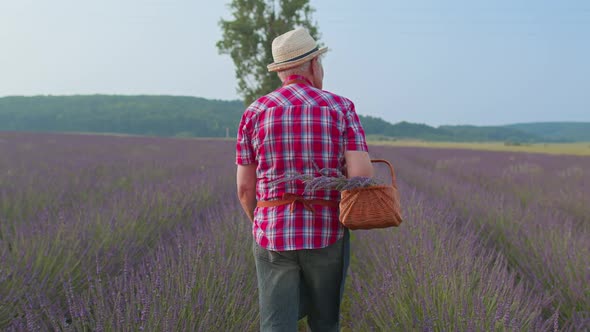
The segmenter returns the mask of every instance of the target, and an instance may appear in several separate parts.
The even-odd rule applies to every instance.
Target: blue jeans
[[[297,331],[297,321],[307,315],[308,324],[312,331],[317,332],[339,331],[340,305],[344,289],[345,278],[349,263],[350,252],[349,233],[346,229],[344,238],[325,248],[293,251],[271,251],[263,248],[254,241],[253,248],[257,273],[260,311],[260,331],[265,332],[276,331],[280,332]]]

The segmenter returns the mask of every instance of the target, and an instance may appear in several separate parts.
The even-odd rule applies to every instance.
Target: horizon
[[[435,127],[448,124],[486,126],[535,122],[590,122],[590,99],[586,90],[590,83],[590,45],[584,42],[590,34],[590,4],[580,0],[546,4],[528,0],[515,3],[509,0],[479,1],[458,0],[442,3],[432,0],[406,1],[381,1],[370,7],[332,1],[312,0],[313,20],[319,24],[320,41],[331,49],[324,59],[326,89],[350,98],[355,104],[358,114],[377,117],[391,123],[407,122],[425,124]],[[119,3],[113,0],[81,4],[68,0],[59,0],[49,3],[28,0],[0,4],[0,36],[5,46],[0,56],[0,96],[73,95],[161,95],[186,96],[216,100],[238,100],[233,63],[228,56],[218,54],[214,43],[221,38],[219,19],[229,19],[228,1],[216,2],[179,0]]]
[[[590,121],[536,121],[522,122],[508,123],[493,125],[478,125],[466,123],[454,124],[449,123],[437,125],[432,125],[425,123],[406,121],[408,120],[401,120],[394,122],[388,121],[388,120],[378,116],[372,115],[358,114],[362,116],[378,118],[393,125],[404,123],[414,124],[415,125],[424,125],[436,128],[447,126],[464,126],[487,127],[496,127],[531,124],[590,124]],[[168,95],[146,94],[104,94],[99,93],[95,94],[85,94],[63,95],[54,95],[50,94],[46,95],[41,94],[37,95],[16,95],[0,96],[0,99],[5,98],[17,97],[20,98],[49,97],[64,97],[87,96],[111,96],[134,97],[172,97],[191,98],[204,99],[209,101],[230,102],[228,103],[237,102],[243,103],[243,101],[239,99],[230,100],[214,99],[196,96],[180,95]]]

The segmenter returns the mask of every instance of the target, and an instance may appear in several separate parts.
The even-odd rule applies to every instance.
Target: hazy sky
[[[408,121],[432,125],[451,124],[488,125],[538,121],[590,121],[590,0],[456,0],[358,1],[312,0],[323,43],[331,49],[324,60],[325,76],[324,89],[352,98],[359,114],[378,116],[391,122]],[[215,46],[221,35],[218,22],[221,17],[229,18],[228,1],[214,0],[0,0],[0,95],[141,94],[186,95],[228,100],[238,98],[233,65],[229,57],[219,55]]]

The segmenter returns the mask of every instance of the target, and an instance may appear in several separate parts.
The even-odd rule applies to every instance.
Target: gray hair
[[[289,76],[294,75],[301,75],[306,73],[310,70],[311,61],[308,61],[298,66],[279,71],[277,73],[282,82],[283,81]]]
[[[311,65],[312,60],[316,58],[321,61],[322,56],[320,54],[320,56],[313,58],[310,60],[298,66],[279,71],[277,73],[282,82],[283,81],[288,77],[292,75],[302,75],[306,74],[309,70]]]

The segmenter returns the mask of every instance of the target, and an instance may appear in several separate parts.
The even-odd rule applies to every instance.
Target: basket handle
[[[393,187],[397,188],[396,182],[396,178],[393,166],[389,161],[381,159],[372,159],[371,162],[374,163],[384,163],[388,165],[392,178],[392,183]]]

